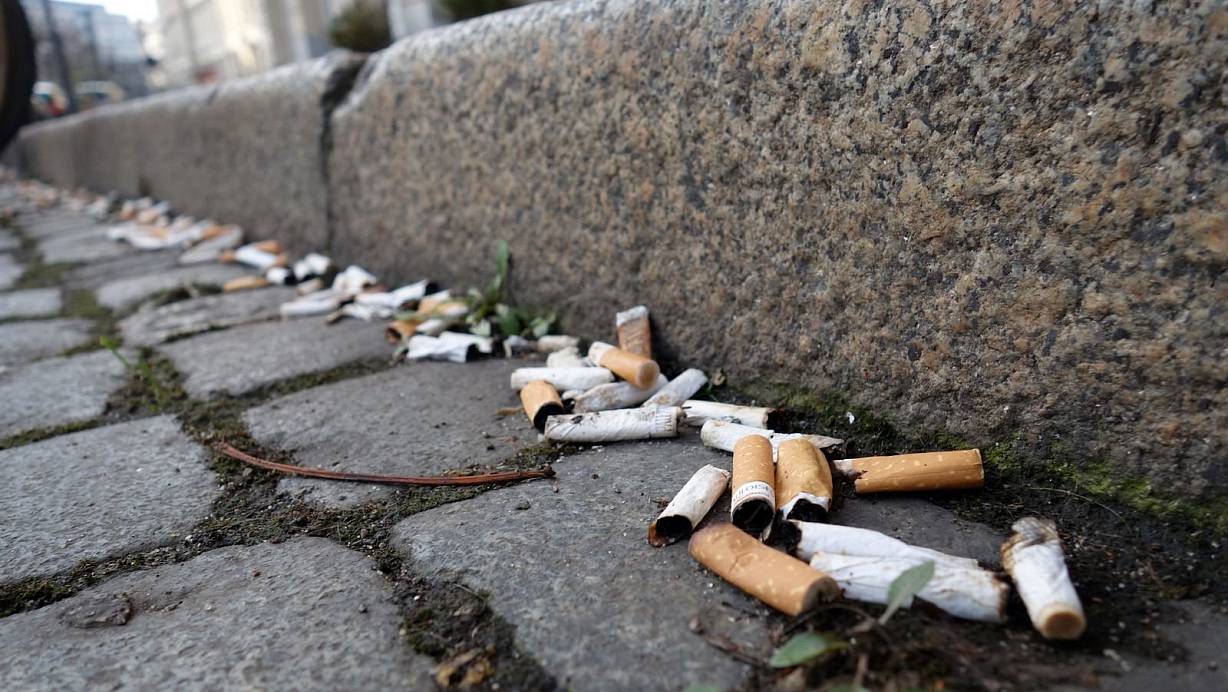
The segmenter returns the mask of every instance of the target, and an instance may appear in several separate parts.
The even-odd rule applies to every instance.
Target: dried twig
[[[291,475],[332,480],[396,485],[419,486],[463,486],[510,482],[536,478],[552,478],[555,474],[550,466],[536,470],[501,472],[463,476],[439,476],[407,477],[352,473],[273,462],[250,455],[226,443],[219,443],[216,447],[217,451],[226,456],[257,467]]]

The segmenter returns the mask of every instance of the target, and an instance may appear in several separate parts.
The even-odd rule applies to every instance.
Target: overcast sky
[[[82,0],[86,2],[95,2],[101,4],[110,12],[114,14],[126,15],[133,20],[151,21],[157,18],[157,0]]]

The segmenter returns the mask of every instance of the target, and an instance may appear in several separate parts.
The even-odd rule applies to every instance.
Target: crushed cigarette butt
[[[686,413],[684,403],[706,385],[708,380],[703,372],[698,369],[692,368],[686,370],[658,391],[644,403],[649,406],[684,406],[684,414]]]
[[[521,389],[520,396],[525,412],[534,427],[539,431],[543,431],[548,417],[563,414],[565,410],[557,390],[547,381],[534,381]]]
[[[546,366],[551,368],[560,367],[590,367],[591,364],[584,356],[580,355],[578,348],[574,346],[569,346],[550,353],[546,359]]]
[[[599,385],[574,398],[573,411],[580,413],[625,408],[639,405],[660,389],[668,384],[668,379],[663,375],[658,375],[657,381],[654,386],[647,389],[640,389],[627,382],[618,382]]]
[[[714,420],[708,420],[701,429],[701,441],[706,446],[729,452],[733,451],[738,440],[749,435],[765,435],[776,449],[782,441],[792,439],[805,439],[820,449],[836,446],[843,443],[843,440],[826,436],[796,433],[780,433],[730,422]]]
[[[781,441],[778,449],[776,471],[776,483],[777,501],[784,519],[797,519],[807,521],[820,521],[826,518],[833,499],[833,480],[828,461],[821,451],[808,441],[801,439]]]
[[[649,388],[655,383],[660,372],[659,367],[656,362],[647,357],[624,350],[602,342],[595,342],[589,346],[588,358],[599,366],[608,369],[623,379],[642,389]]]
[[[533,367],[531,368],[519,368],[513,372],[510,379],[512,389],[519,390],[532,381],[543,380],[550,382],[555,388],[561,391],[577,389],[586,391],[596,386],[614,381],[614,376],[610,371],[603,368],[589,367]]]
[[[855,490],[860,493],[969,489],[983,487],[984,475],[981,456],[978,449],[954,451],[920,453],[847,459],[834,462],[834,466],[844,475],[854,479]]]
[[[794,531],[793,537],[774,536],[774,541],[786,544],[788,550],[804,560],[809,560],[817,553],[822,552],[854,556],[908,559],[917,562],[928,560],[961,568],[975,568],[979,566],[976,559],[951,555],[935,550],[913,545],[874,530],[832,524],[801,521],[789,521],[781,525],[781,535]]]
[[[538,338],[535,343],[535,347],[538,352],[548,354],[566,348],[578,348],[580,340],[576,337],[567,335],[548,335]]]
[[[655,547],[665,546],[690,536],[694,529],[707,514],[728,486],[730,476],[729,472],[707,464],[695,473],[648,528],[648,542]]]
[[[831,577],[784,553],[767,546],[730,524],[717,524],[700,530],[693,535],[688,546],[691,555],[708,569],[745,592],[789,616],[796,616],[812,608],[820,602],[835,599],[839,594],[839,586]]]
[[[385,330],[385,340],[392,344],[399,344],[407,340],[414,335],[416,329],[420,322],[413,320],[395,320],[388,325]]]
[[[687,400],[682,404],[686,417],[686,424],[693,426],[701,426],[710,420],[727,421],[750,427],[766,429],[769,423],[769,416],[774,413],[775,409],[760,407],[743,406],[718,402],[694,400]]]
[[[1045,638],[1069,640],[1079,638],[1086,629],[1086,618],[1078,595],[1070,579],[1060,538],[1053,520],[1035,517],[1025,517],[1012,524],[1014,534],[1000,547],[1003,565],[1012,578],[1034,626]]]
[[[638,408],[550,416],[546,422],[544,432],[546,438],[553,441],[588,443],[639,440],[666,437],[675,437],[677,433],[677,424],[682,411],[678,407]]]
[[[748,435],[739,440],[735,446],[733,459],[731,517],[733,525],[757,537],[763,537],[771,526],[776,506],[774,483],[775,479],[775,470],[771,443],[766,437],[758,435]]]
[[[619,348],[629,352],[650,359],[652,358],[651,332],[648,308],[642,304],[616,314],[616,326]]]
[[[261,276],[244,276],[229,280],[224,283],[222,287],[223,292],[228,293],[259,288],[270,286],[270,281]]]

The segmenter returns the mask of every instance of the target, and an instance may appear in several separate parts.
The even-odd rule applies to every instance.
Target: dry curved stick
[[[224,442],[216,445],[215,450],[226,456],[260,468],[298,476],[343,481],[414,486],[463,486],[510,482],[536,478],[552,478],[555,474],[550,466],[535,470],[501,472],[463,476],[441,476],[407,477],[354,473],[345,472],[273,462],[250,455]]]

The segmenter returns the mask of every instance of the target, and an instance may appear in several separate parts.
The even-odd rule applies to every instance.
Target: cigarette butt
[[[1001,547],[1002,564],[1012,578],[1035,628],[1047,639],[1071,640],[1080,637],[1086,629],[1086,618],[1078,595],[1070,579],[1059,535],[1052,520],[1034,517],[1025,517],[1015,522],[1012,527],[1014,533]]]
[[[575,367],[541,368],[520,368],[512,372],[510,380],[512,389],[519,390],[532,381],[543,380],[550,382],[555,388],[561,391],[577,389],[586,391],[598,385],[613,382],[614,378],[612,373],[604,368],[582,367]]]
[[[437,336],[441,334],[451,327],[457,324],[459,320],[454,318],[430,318],[423,321],[416,327],[416,333],[429,336]]]
[[[699,369],[692,368],[686,370],[671,381],[645,402],[645,405],[666,406],[681,406],[701,389],[708,381],[706,375]]]
[[[770,527],[775,511],[775,492],[774,488],[775,472],[772,446],[768,438],[760,435],[749,435],[739,440],[735,446],[733,460],[731,518],[733,525],[757,537],[763,536]]]
[[[546,367],[588,367],[588,364],[583,356],[580,355],[577,347],[571,346],[550,353],[546,359]]]
[[[1009,587],[991,572],[977,567],[963,567],[935,561],[933,578],[917,592],[916,596],[957,617],[977,621],[997,623],[1004,622]],[[810,566],[828,574],[839,584],[845,598],[866,602],[882,604],[888,603],[890,585],[901,573],[926,561],[906,558],[854,556],[820,552],[811,557]],[[903,606],[912,606],[910,598]]]
[[[446,331],[439,335],[439,339],[444,343],[459,344],[463,344],[476,349],[478,353],[489,355],[493,353],[494,339],[489,337],[466,333]]]
[[[226,293],[259,288],[270,286],[270,281],[264,277],[260,276],[245,276],[229,280],[224,283],[222,289]]]
[[[248,246],[254,249],[262,251],[270,254],[277,255],[282,253],[284,249],[280,242],[273,240],[266,240],[253,243]]]
[[[778,451],[776,470],[776,486],[777,498],[783,517],[809,521],[819,521],[825,519],[830,509],[833,495],[833,480],[827,458],[808,440],[793,439],[780,442]]]
[[[860,493],[969,489],[983,487],[984,474],[980,452],[976,449],[857,458],[835,462],[837,469],[854,480],[855,490]]]
[[[816,448],[823,449],[841,444],[843,440],[820,435],[793,433],[781,433],[725,421],[708,420],[701,429],[701,441],[706,446],[733,453],[737,441],[749,435],[758,435],[767,436],[775,449],[783,441],[791,439],[804,439],[810,441]]]
[[[436,308],[451,300],[451,294],[449,290],[444,290],[436,293],[424,296],[419,301],[417,310],[421,313],[430,313],[435,312]]]
[[[552,353],[559,350],[567,348],[578,348],[579,342],[579,338],[567,335],[546,335],[537,339],[535,343],[535,349],[540,353]]]
[[[404,305],[417,302],[426,296],[431,283],[429,280],[422,280],[415,283],[400,287],[390,293],[390,306],[394,309],[401,309]]]
[[[415,334],[406,343],[406,360],[433,360],[457,363],[467,362],[472,352],[477,350],[476,346],[469,342],[448,340],[421,334]]]
[[[769,422],[769,416],[776,411],[770,408],[745,406],[709,401],[687,400],[682,405],[686,414],[686,421],[688,425],[701,426],[710,420],[728,421],[751,427],[767,429]]]
[[[648,543],[657,547],[668,545],[690,536],[694,529],[707,514],[728,486],[730,476],[729,472],[707,464],[695,473],[648,528]]]
[[[209,240],[219,236],[226,232],[229,227],[216,224],[209,224],[200,232],[200,240]]]
[[[658,375],[657,382],[650,389],[640,389],[627,382],[618,382],[599,385],[574,398],[573,410],[578,413],[626,408],[641,404],[653,394],[668,383],[668,379],[663,375]]]
[[[530,383],[520,390],[521,401],[525,412],[534,427],[540,431],[544,430],[546,421],[549,416],[560,415],[565,411],[557,390],[549,383],[545,381],[535,381]]]
[[[655,382],[660,372],[659,367],[656,362],[647,357],[624,350],[602,342],[594,342],[590,347],[588,354],[589,358],[598,365],[608,369],[623,379],[642,389],[650,388]]]
[[[619,347],[624,350],[650,359],[652,358],[651,331],[649,317],[649,312],[646,306],[641,305],[616,313],[616,325]]]
[[[237,262],[236,255],[236,250],[228,248],[221,251],[218,255],[218,260],[219,262],[228,264]]]
[[[265,276],[272,284],[284,285],[288,283],[293,274],[291,270],[281,266],[272,266],[265,272]]]
[[[388,325],[385,331],[385,337],[388,342],[392,344],[398,344],[412,337],[420,322],[415,320],[395,320]]]
[[[708,569],[745,592],[789,616],[796,616],[812,608],[820,602],[835,599],[839,594],[839,587],[831,577],[788,555],[765,545],[730,524],[719,524],[697,531],[689,542],[689,553]]]
[[[360,292],[367,286],[377,284],[379,280],[373,275],[358,265],[350,265],[345,270],[338,273],[333,279],[332,288],[345,293],[356,294]]]
[[[798,533],[791,550],[798,558],[809,561],[818,552],[856,556],[909,559],[918,562],[928,560],[964,568],[975,568],[979,566],[975,559],[951,555],[927,548],[913,545],[873,530],[832,524],[801,521],[789,521],[784,527],[794,527]]]
[[[278,266],[279,260],[283,260],[285,256],[268,252],[258,247],[261,243],[254,243],[238,248],[234,253],[234,260],[239,263],[247,265],[262,271],[274,266]]]
[[[675,407],[653,409],[639,408],[624,409],[577,414],[556,415],[548,417],[544,430],[545,438],[555,441],[593,443],[672,437],[677,436],[677,423],[682,411]]]

